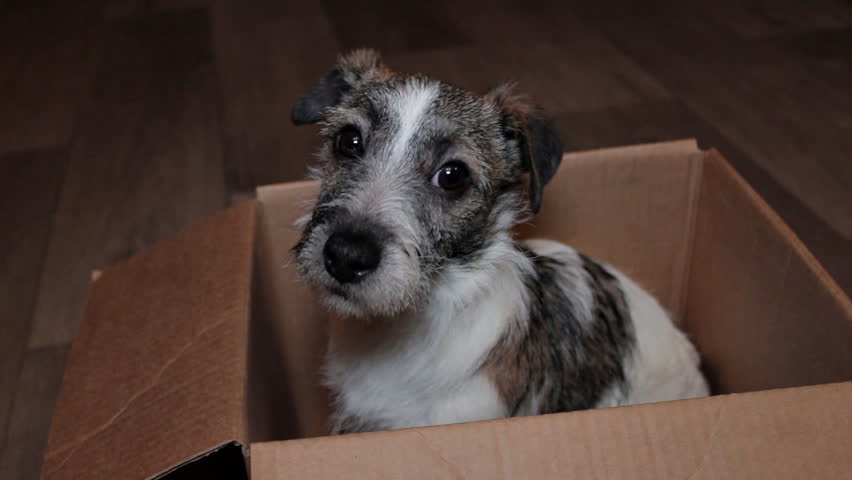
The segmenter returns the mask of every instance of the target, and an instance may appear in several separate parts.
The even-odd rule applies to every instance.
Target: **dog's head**
[[[396,74],[385,67],[375,51],[360,49],[340,58],[337,66],[305,94],[292,110],[295,124],[322,123],[324,140],[315,174],[321,181],[319,199],[294,250],[303,278],[323,290],[323,299],[343,313],[355,316],[389,316],[418,305],[447,266],[466,267],[480,260],[496,242],[507,242],[509,230],[525,212],[538,212],[543,188],[555,172],[563,155],[560,140],[538,109],[504,85],[481,97],[426,77]]]

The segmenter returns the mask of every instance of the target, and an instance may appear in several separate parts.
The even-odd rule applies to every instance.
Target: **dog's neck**
[[[523,279],[533,268],[531,260],[516,246],[509,232],[496,235],[474,260],[462,265],[450,264],[441,271],[434,284],[426,302],[415,309],[410,309],[395,317],[366,322],[340,318],[332,328],[330,351],[338,360],[352,362],[392,354],[392,352],[422,353],[424,357],[452,369],[477,368],[491,350],[510,329],[525,321],[527,316],[527,288]],[[445,378],[455,378],[455,374],[448,373]]]

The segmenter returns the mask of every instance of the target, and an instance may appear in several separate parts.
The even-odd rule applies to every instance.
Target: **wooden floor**
[[[94,0],[56,1],[0,0],[0,285],[0,479],[36,479],[52,406],[60,385],[63,364],[84,306],[90,270],[106,267],[220,209],[262,184],[301,179],[316,143],[313,128],[296,129],[289,123],[289,109],[299,94],[326,71],[340,50],[366,45],[381,48],[391,67],[429,73],[467,88],[483,90],[504,79],[513,79],[548,107],[571,150],[689,137],[720,149],[786,219],[848,292],[852,289],[852,7],[848,2],[820,0],[676,2],[671,1],[495,2],[487,10],[456,0],[417,2],[327,0],[323,2],[178,0]]]

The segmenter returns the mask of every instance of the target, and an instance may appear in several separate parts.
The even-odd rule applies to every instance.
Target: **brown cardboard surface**
[[[70,354],[51,429],[42,478],[88,478],[107,479],[147,477],[213,446],[232,439],[246,441],[245,402],[245,381],[252,247],[255,218],[255,202],[248,202],[212,218],[104,272],[92,285],[87,312]]]
[[[710,379],[718,392],[739,392],[850,380],[852,376],[852,303],[787,226],[716,151],[707,153],[703,174],[688,288],[686,327],[702,352]]]
[[[258,199],[261,204],[259,217],[256,306],[253,322],[251,384],[252,407],[250,413],[251,437],[253,441],[322,435],[326,435],[329,410],[328,394],[320,387],[319,371],[327,339],[328,314],[316,301],[300,280],[291,262],[290,250],[299,238],[300,230],[294,224],[297,219],[309,210],[317,191],[315,182],[301,182],[258,188]]]
[[[849,441],[852,424],[852,383],[782,390],[562,414],[324,438],[253,444],[251,463],[253,480],[270,480],[298,478],[419,479],[449,478],[462,479],[568,479],[788,479],[847,478],[852,469]]]

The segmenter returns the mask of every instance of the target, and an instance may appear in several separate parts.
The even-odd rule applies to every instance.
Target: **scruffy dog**
[[[537,109],[504,84],[482,97],[422,76],[403,75],[388,70],[373,50],[358,50],[341,57],[337,66],[305,94],[292,111],[295,124],[322,123],[325,140],[314,175],[321,180],[320,194],[312,213],[305,219],[303,235],[293,250],[303,278],[346,320],[331,335],[324,378],[336,397],[332,433],[361,432],[642,403],[702,396],[708,393],[696,350],[652,297],[623,274],[560,243],[542,240],[516,241],[510,229],[540,209],[543,188],[556,171],[563,153],[559,138]]]

